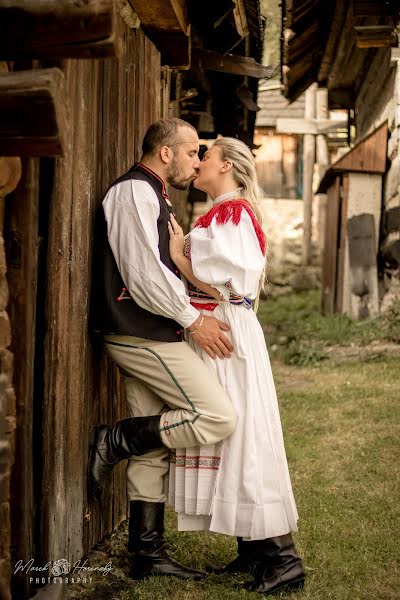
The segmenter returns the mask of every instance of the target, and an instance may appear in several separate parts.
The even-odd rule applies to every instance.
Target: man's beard
[[[176,189],[181,190],[186,190],[189,188],[190,184],[193,180],[193,176],[188,177],[190,178],[184,179],[182,177],[182,171],[178,163],[174,157],[171,163],[171,165],[166,177],[167,183]]]

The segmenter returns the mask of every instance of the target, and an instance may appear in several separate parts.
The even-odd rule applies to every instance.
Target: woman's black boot
[[[119,461],[136,455],[140,455],[163,447],[159,432],[160,415],[129,418],[118,422],[114,427],[102,424],[91,429],[88,469],[88,496],[95,501],[100,501],[106,481],[112,469]]]
[[[285,535],[263,540],[261,544],[257,563],[253,571],[255,581],[244,585],[246,590],[263,594],[273,594],[282,591],[293,591],[300,588],[304,585],[305,574],[302,562],[296,550],[291,533]]]
[[[130,576],[137,580],[153,576],[174,576],[179,578],[199,580],[206,576],[206,573],[185,567],[169,557],[165,549],[164,530],[164,503],[140,501],[130,501],[129,535],[128,550],[134,554],[131,564]]]
[[[210,567],[206,570],[215,574],[224,574],[251,573],[255,567],[258,554],[259,546],[264,541],[243,541],[243,538],[239,537],[237,538],[238,552],[238,556],[224,567]]]

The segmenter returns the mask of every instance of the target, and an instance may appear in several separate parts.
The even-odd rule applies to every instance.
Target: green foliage
[[[357,345],[363,347],[376,340],[396,342],[400,344],[400,302],[394,303],[386,316],[358,321],[351,319],[345,315],[322,315],[320,311],[320,292],[315,290],[295,294],[285,295],[278,298],[265,300],[260,303],[258,316],[264,330],[269,349],[277,344],[279,348],[278,356],[284,360],[287,364],[308,366],[316,364],[328,357],[326,349],[336,345],[342,346]]]
[[[319,344],[306,344],[300,341],[292,340],[289,344],[288,348],[283,352],[283,359],[286,364],[290,365],[309,366],[313,366],[328,358],[327,354]]]
[[[396,300],[396,301],[392,303],[385,318],[386,332],[386,338],[394,342],[400,343],[400,300]]]

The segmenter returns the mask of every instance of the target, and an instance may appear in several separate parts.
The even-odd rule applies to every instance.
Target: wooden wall
[[[259,129],[254,138],[254,143],[259,146],[256,152],[256,166],[259,182],[265,196],[268,197],[292,199],[301,197],[301,157],[299,151],[299,141],[298,136],[292,135],[280,135],[267,130]]]
[[[150,123],[168,111],[168,73],[160,68],[159,52],[140,30],[131,30],[122,22],[125,51],[121,59],[91,60],[65,60],[61,66],[65,74],[69,115],[68,143],[64,158],[25,160],[21,182],[7,207],[6,216],[10,301],[9,308],[12,324],[12,349],[17,367],[14,378],[17,397],[16,461],[14,466],[12,492],[12,563],[34,557],[40,564],[66,557],[73,564],[126,516],[125,465],[119,465],[100,507],[88,502],[86,493],[87,444],[90,427],[99,421],[112,423],[125,416],[126,408],[120,375],[89,336],[88,325],[92,261],[95,213],[109,184],[139,158],[141,139]],[[22,600],[28,592],[24,575],[13,582],[14,597]]]

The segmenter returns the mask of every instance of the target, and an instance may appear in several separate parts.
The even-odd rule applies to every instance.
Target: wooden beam
[[[397,37],[394,26],[393,24],[387,25],[377,25],[354,26],[356,33],[356,44],[358,48],[373,48],[397,46]]]
[[[311,258],[312,219],[313,184],[313,180],[315,157],[316,140],[315,135],[305,134],[303,141],[303,234],[302,257],[302,264],[306,266],[310,264]],[[316,117],[316,94],[317,84],[313,83],[307,90],[305,96],[305,118],[310,120]]]
[[[233,0],[234,6],[235,4],[233,11],[234,19],[236,27],[238,33],[241,38],[245,38],[249,34],[249,30],[245,8],[244,4],[244,0]]]
[[[192,52],[192,58],[191,67],[196,68],[245,76],[261,79],[263,78],[268,79],[272,78],[278,71],[278,67],[274,65],[265,66],[258,63],[255,59],[232,54],[225,54],[223,55],[213,51],[200,49],[197,49]]]
[[[299,118],[278,118],[276,124],[277,133],[281,133],[305,135],[316,135],[326,133],[332,130],[347,126],[347,115],[344,115],[343,119],[331,119]]]
[[[24,58],[92,58],[121,55],[122,43],[116,29],[116,5],[113,0],[0,0],[0,58],[10,60]]]
[[[379,0],[353,0],[353,13],[355,17],[365,17],[374,16],[378,17],[387,16],[391,16],[394,11],[388,2],[383,2]]]
[[[330,109],[347,108],[353,108],[355,104],[355,96],[353,88],[332,88],[328,90],[328,103]]]
[[[62,154],[68,127],[65,100],[66,94],[63,74],[58,68],[11,72],[0,74],[0,155],[7,156],[53,156]]]
[[[178,32],[176,33],[161,33],[147,32],[147,36],[151,39],[159,51],[161,56],[161,65],[172,67],[176,69],[181,69],[186,70],[190,68],[191,37]]]
[[[185,0],[128,0],[141,21],[143,27],[146,32],[157,32],[182,33],[187,36],[189,35],[189,21],[186,4]]]
[[[161,64],[180,69],[188,69],[190,66],[190,55],[191,49],[190,26],[185,0],[128,0],[141,22],[142,27],[146,34],[160,52],[161,56]]]

